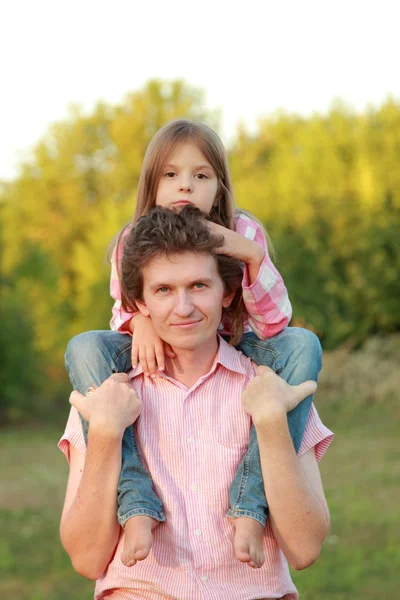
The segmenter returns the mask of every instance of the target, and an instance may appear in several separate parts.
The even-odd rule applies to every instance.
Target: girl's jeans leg
[[[92,385],[100,386],[111,374],[119,372],[128,372],[131,368],[131,337],[114,331],[89,331],[81,334],[73,338],[68,344],[65,356],[65,364],[73,388],[85,395]],[[128,427],[124,434],[122,444],[122,462],[121,473],[118,488],[118,521],[123,526],[130,517],[138,515],[146,515],[161,521],[165,520],[161,503],[153,490],[151,478],[142,465],[134,434],[133,427]],[[84,436],[87,444],[88,423],[81,417]]]
[[[256,364],[268,366],[291,385],[296,385],[308,380],[317,381],[318,375],[322,365],[322,352],[320,343],[317,337],[309,330],[292,327],[288,327],[275,337],[262,341],[253,333],[245,334],[238,348],[253,360]],[[230,509],[228,513],[228,517],[236,517],[245,516],[253,518],[265,526],[268,513],[268,506],[264,490],[256,432],[253,425],[251,431],[249,448],[239,467],[230,489]],[[297,453],[300,448],[313,397],[309,396],[288,414],[288,427]]]

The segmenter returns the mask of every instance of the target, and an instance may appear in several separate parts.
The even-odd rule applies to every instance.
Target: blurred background
[[[179,116],[206,122],[219,132],[228,150],[238,206],[251,210],[267,227],[276,249],[276,263],[285,280],[294,308],[293,324],[311,328],[320,338],[326,354],[316,403],[324,421],[337,435],[320,466],[332,517],[332,528],[319,561],[307,571],[292,574],[304,600],[378,599],[398,597],[396,575],[400,568],[398,506],[400,453],[398,444],[400,325],[400,91],[398,64],[400,46],[394,1],[260,2],[154,2],[148,5],[118,0],[111,3],[89,1],[30,2],[17,1],[1,7],[0,192],[1,303],[0,308],[0,532],[0,595],[10,600],[87,600],[93,596],[93,584],[75,574],[57,536],[68,468],[56,446],[68,414],[69,383],[64,372],[63,353],[69,338],[83,330],[108,328],[112,303],[108,293],[109,267],[106,256],[111,239],[132,217],[142,159],[149,140],[164,123]]]

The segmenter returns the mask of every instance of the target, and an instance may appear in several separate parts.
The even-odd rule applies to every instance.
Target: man
[[[329,525],[329,516],[317,465],[332,437],[312,409],[298,458],[294,452],[285,414],[316,389],[313,381],[292,388],[266,367],[259,368],[217,335],[222,312],[229,308],[242,280],[227,284],[226,261],[214,252],[220,243],[190,210],[177,215],[165,209],[156,208],[134,228],[130,246],[138,250],[122,270],[130,275],[127,289],[143,314],[150,317],[159,336],[173,348],[176,357],[167,361],[165,372],[153,381],[145,377],[140,367],[128,377],[123,374],[111,376],[91,397],[85,398],[76,392],[71,395],[72,412],[60,446],[69,457],[70,473],[61,524],[62,540],[76,570],[89,578],[97,579],[96,597],[122,600],[155,599],[205,599],[232,600],[282,598],[294,600],[298,596],[289,575],[287,561],[296,569],[305,568],[317,558]],[[163,504],[166,521],[155,528],[152,549],[148,557],[129,569],[121,563],[123,536],[117,521],[117,489],[121,463],[121,442],[124,430],[137,419],[136,434],[144,463],[151,475],[154,487]],[[256,427],[264,483],[270,514],[264,537],[265,564],[254,571],[236,559],[233,548],[234,526],[227,518],[229,486],[248,445],[251,419]],[[86,451],[76,407],[90,424]],[[232,261],[231,275],[236,271]]]

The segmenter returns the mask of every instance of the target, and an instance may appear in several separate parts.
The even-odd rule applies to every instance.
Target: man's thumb
[[[311,395],[312,395],[316,392],[317,388],[317,384],[315,381],[309,380],[307,381],[302,383],[298,385],[291,387],[295,388],[297,397],[299,402]]]
[[[75,407],[78,411],[79,412],[81,412],[81,408],[83,407],[83,403],[85,402],[85,396],[81,394],[77,391],[73,391],[70,395],[69,401],[71,405]]]

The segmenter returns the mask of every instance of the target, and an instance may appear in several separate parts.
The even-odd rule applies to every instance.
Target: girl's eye
[[[198,178],[202,180],[204,179],[208,179],[208,176],[206,174],[200,173],[197,176]]]
[[[175,175],[175,173],[173,172],[167,172],[163,175],[168,178],[173,178]]]

